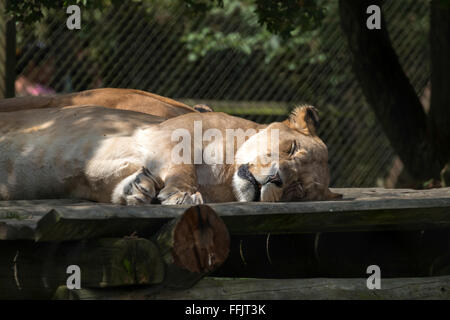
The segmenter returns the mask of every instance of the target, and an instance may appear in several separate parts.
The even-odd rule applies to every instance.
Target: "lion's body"
[[[0,200],[66,197],[82,198],[103,202],[110,202],[113,191],[117,184],[143,167],[147,167],[151,172],[164,180],[171,163],[171,149],[175,143],[171,141],[171,134],[174,129],[185,128],[193,132],[193,120],[202,120],[204,131],[211,127],[225,127],[226,121],[233,117],[222,114],[218,117],[203,117],[208,114],[193,113],[189,122],[174,119],[164,122],[162,118],[129,111],[109,109],[93,106],[84,106],[21,111],[2,114],[0,122]],[[231,190],[230,177],[226,177],[221,173],[214,176],[214,168],[206,165],[199,165],[199,190],[204,196],[206,201],[231,201],[235,200]],[[244,124],[248,127],[252,122],[243,119],[235,118],[236,126]],[[214,192],[209,188],[215,184]],[[189,173],[181,176],[186,179]],[[223,198],[217,199],[218,194]]]
[[[151,93],[139,90],[130,89],[108,88],[100,88],[73,93],[48,96],[36,96],[12,98],[0,100],[0,112],[8,112],[59,107],[83,105],[93,105],[116,109],[126,110],[139,112],[166,118],[170,118],[193,112],[199,112],[187,105],[169,98],[164,97]]]
[[[137,112],[96,106],[75,106],[60,108],[55,107],[2,113],[0,119],[0,200],[71,197],[103,202],[126,204],[153,203],[157,200],[164,204],[239,201],[278,201],[321,200],[333,198],[328,188],[327,148],[308,126],[307,115],[311,109],[304,107],[294,116],[298,118],[268,125],[262,125],[240,118],[214,112],[204,113],[192,112],[168,119]],[[213,155],[222,150],[226,154],[226,141],[215,138],[203,140],[199,146],[194,143],[197,133],[194,124],[202,125],[202,133],[211,129],[225,138],[229,129],[254,130],[241,144],[232,144],[232,162],[209,163],[202,160],[196,164],[195,155],[198,150],[213,150]],[[279,160],[264,164],[260,164],[265,154],[259,151],[258,146],[273,129],[279,130]],[[180,141],[173,139],[173,132],[184,129],[193,139],[190,143],[192,150],[188,162],[180,164],[174,161],[173,151]]]
[[[107,115],[104,108],[80,107],[82,108],[59,108],[24,111],[2,114],[0,122],[0,199],[22,199],[66,197],[76,197],[105,202],[109,202],[111,189],[124,174],[135,172],[142,166],[133,139],[135,131],[148,124],[161,122],[160,118],[119,110],[108,110]],[[96,184],[101,184],[102,192],[95,192]]]

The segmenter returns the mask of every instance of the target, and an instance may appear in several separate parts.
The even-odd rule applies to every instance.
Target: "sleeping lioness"
[[[0,112],[8,112],[35,109],[49,108],[82,105],[93,105],[116,109],[135,111],[153,115],[165,118],[171,118],[188,113],[197,112],[205,112],[212,111],[207,105],[196,105],[192,107],[175,100],[144,91],[132,89],[108,88],[101,88],[66,94],[60,94],[49,96],[33,96],[10,98],[0,100]]]
[[[134,205],[143,203],[186,204],[209,202],[244,201],[293,201],[334,199],[340,197],[328,189],[329,180],[327,148],[315,131],[317,115],[313,107],[305,106],[297,108],[286,121],[263,125],[222,113],[211,112],[205,113],[192,112],[169,119],[131,111],[112,109],[96,106],[77,106],[71,107],[5,112],[0,115],[0,200],[70,197],[110,203]],[[226,129],[255,129],[260,131],[246,138],[242,145],[234,145],[234,163],[194,163],[195,145],[189,163],[173,163],[173,151],[180,141],[173,141],[173,131],[182,129],[194,136],[194,121],[201,122],[203,130],[214,129],[226,136]],[[274,129],[279,130],[279,149],[274,151],[257,147]],[[212,139],[203,141],[200,148],[219,151],[226,147],[222,142]],[[278,153],[275,161],[264,161],[272,153]]]

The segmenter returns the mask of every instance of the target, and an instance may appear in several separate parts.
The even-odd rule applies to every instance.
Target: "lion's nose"
[[[282,187],[283,183],[280,176],[278,172],[275,174],[267,177],[267,178],[264,184],[271,183],[275,184],[278,187]]]

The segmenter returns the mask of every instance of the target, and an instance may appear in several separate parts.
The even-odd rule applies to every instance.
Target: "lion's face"
[[[289,119],[282,123],[273,123],[264,130],[248,139],[239,149],[236,156],[237,167],[233,177],[233,188],[236,198],[240,201],[263,201],[272,202],[283,201],[328,200],[340,198],[340,195],[332,193],[329,189],[328,151],[326,146],[320,138],[315,135],[315,124],[317,120],[317,115],[312,107],[302,107],[295,110]],[[275,141],[279,141],[278,148],[274,147]],[[277,130],[277,134],[271,134]],[[313,120],[308,117],[315,117]]]

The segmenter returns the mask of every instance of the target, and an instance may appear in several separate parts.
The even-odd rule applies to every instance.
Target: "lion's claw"
[[[197,192],[193,194],[186,192],[177,191],[166,198],[161,200],[160,196],[161,204],[165,205],[184,204],[202,204],[203,200],[201,194]]]
[[[124,180],[116,189],[113,196],[113,203],[119,203],[129,205],[138,205],[154,203],[157,199],[157,193],[162,189],[164,185],[161,179],[155,176],[146,168],[143,168],[135,174]]]

